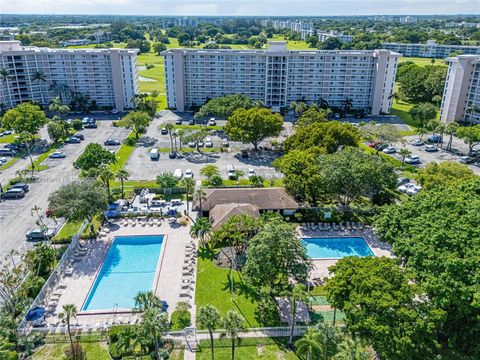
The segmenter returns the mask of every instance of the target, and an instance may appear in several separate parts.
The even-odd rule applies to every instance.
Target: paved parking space
[[[63,184],[68,183],[77,179],[79,171],[73,167],[73,163],[83,151],[88,143],[98,143],[102,144],[109,137],[114,137],[118,140],[123,141],[128,135],[131,130],[113,127],[110,121],[97,121],[98,129],[84,129],[85,140],[78,144],[67,144],[60,150],[66,153],[67,157],[62,159],[48,159],[42,164],[50,166],[47,170],[35,174],[38,178],[37,182],[30,184],[30,192],[22,199],[0,201],[0,261],[13,249],[18,249],[21,253],[33,245],[25,242],[25,234],[28,230],[38,227],[35,223],[37,219],[31,215],[31,210],[35,205],[45,210],[48,205],[48,198],[49,194],[57,189]],[[0,176],[1,183],[5,185],[14,174],[8,173],[2,173]],[[48,226],[55,226],[51,220],[47,220]],[[114,150],[118,150],[118,147],[108,147]]]

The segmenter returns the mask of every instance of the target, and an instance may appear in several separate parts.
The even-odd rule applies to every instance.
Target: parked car
[[[182,179],[183,175],[183,171],[180,169],[175,169],[173,174],[178,180]]]
[[[426,146],[425,146],[424,150],[427,152],[435,152],[439,151],[439,148],[437,146],[433,145],[428,145]]]
[[[229,147],[229,143],[228,140],[224,138],[223,140],[222,138],[222,146],[225,147]]]
[[[395,147],[389,146],[384,149],[383,148],[383,152],[387,154],[391,154],[396,153],[397,149]]]
[[[380,144],[380,142],[371,141],[367,143],[367,146],[373,148],[374,148]]]
[[[185,171],[184,178],[193,178],[194,176],[194,174],[192,170],[190,169],[188,169]]]
[[[82,119],[82,123],[85,124],[89,123],[90,118],[89,117],[85,117]]]
[[[112,138],[107,139],[104,143],[104,145],[109,146],[113,146],[120,145],[120,141],[116,140]]]
[[[29,186],[27,184],[23,183],[18,183],[10,186],[9,189],[22,189],[25,193],[29,191]]]
[[[196,146],[196,142],[194,141],[189,141],[188,144],[189,147],[194,148]]]
[[[7,162],[9,161],[4,157],[0,157],[0,165],[2,165],[6,163]]]
[[[73,136],[81,140],[84,140],[85,138],[84,134],[80,133],[77,133]]]
[[[441,143],[442,141],[442,137],[440,135],[436,134],[431,136],[426,140],[430,143]]]
[[[111,113],[113,114],[117,114],[120,112],[117,110],[112,110]]]
[[[3,148],[1,149],[0,150],[0,156],[14,156],[16,152],[13,150],[7,148]]]
[[[98,127],[96,123],[88,123],[84,125],[84,128],[87,129],[94,129]]]
[[[14,132],[10,130],[7,130],[3,132],[4,137],[5,136],[10,135]]]
[[[417,139],[413,141],[412,140],[411,145],[416,146],[421,146],[425,144],[425,142],[424,141],[420,139]]]
[[[417,164],[421,163],[419,156],[415,155],[410,155],[405,158],[405,163],[410,164]]]
[[[199,141],[198,143],[198,147],[204,147],[204,142],[203,141]]]
[[[254,169],[253,168],[249,168],[247,172],[247,175],[249,178],[256,175],[256,173]]]
[[[211,138],[209,137],[208,136],[205,140],[205,147],[213,147],[213,143]]]
[[[176,152],[169,152],[169,159],[175,159],[177,156]]]
[[[398,178],[397,182],[397,186],[400,186],[406,184],[410,182],[410,179],[406,177],[401,177],[399,178]]]
[[[216,126],[216,123],[215,118],[210,118],[207,124],[209,126]]]
[[[160,156],[160,154],[157,148],[153,148],[155,149],[151,149],[150,154],[150,159],[153,160],[159,160]]]
[[[379,144],[374,147],[376,149],[374,150],[381,151],[382,151],[388,147],[389,147],[388,144]]]
[[[59,158],[65,158],[66,156],[67,155],[63,152],[59,152],[57,151],[50,154],[49,158],[54,158],[52,159]]]
[[[162,127],[160,132],[161,132],[162,135],[167,135],[168,133],[168,131],[166,127]]]
[[[26,233],[26,237],[27,241],[35,241],[48,240],[55,235],[54,231],[50,229],[43,231],[40,229],[35,229],[31,230]]]
[[[407,184],[402,185],[397,188],[397,190],[403,193],[405,193],[409,195],[413,195],[419,192],[422,188],[420,185],[418,185],[411,183],[405,183]]]
[[[195,120],[194,119],[190,119],[188,123],[190,125],[195,125]]]
[[[231,180],[236,179],[237,177],[236,169],[235,169],[234,165],[230,164],[227,169],[228,178]]]
[[[1,194],[2,198],[7,199],[15,199],[22,198],[25,196],[25,192],[20,188],[11,188]]]
[[[460,157],[458,161],[461,163],[466,164],[470,164],[474,162],[474,159],[468,156],[463,156],[461,157]]]
[[[178,125],[182,125],[182,120],[183,119],[179,118],[175,120],[175,124]]]

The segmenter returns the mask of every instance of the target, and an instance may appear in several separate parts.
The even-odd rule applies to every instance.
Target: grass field
[[[287,44],[287,48],[290,50],[308,50],[306,49],[312,50],[316,50],[308,46],[308,45],[305,41],[299,40],[301,41],[296,41],[288,40],[284,39],[283,35],[275,34],[272,39],[268,39],[270,40],[277,41],[284,41],[284,40],[288,41]]]
[[[35,352],[31,358],[33,360],[37,360],[66,359],[65,352],[69,345],[68,343],[58,343],[56,344],[47,344],[42,346]],[[108,351],[108,345],[105,343],[95,342],[90,343],[82,343],[82,346],[86,353],[86,359],[105,360],[110,360],[111,358]]]
[[[15,139],[16,134],[15,136],[15,134],[11,134],[9,135],[5,135],[7,136],[0,137],[0,143],[12,143]]]
[[[135,148],[135,146],[130,146],[125,143],[123,143],[115,155],[117,162],[110,165],[111,170],[115,172],[123,168],[129,157]],[[128,138],[135,138],[135,135],[133,131],[129,134]]]
[[[245,286],[240,278],[239,272],[233,270],[233,275],[234,289],[233,294],[230,294],[229,269],[221,268],[217,267],[213,262],[214,251],[201,249],[199,253],[197,275],[197,281],[195,299],[197,308],[206,305],[212,305],[218,309],[221,315],[225,315],[229,310],[233,309],[240,313],[245,319],[247,327],[255,327],[259,326],[254,314],[257,304],[250,289]]]
[[[290,350],[286,348],[287,338],[243,338],[240,342],[236,344],[235,351],[235,358],[245,360],[276,360],[280,359],[285,360],[298,360],[299,358]],[[216,340],[214,342],[214,351],[215,359],[220,360],[231,360],[231,342],[228,338]],[[197,350],[196,357],[197,360],[211,360],[210,341],[200,341],[200,344]]]
[[[443,60],[439,59],[434,59],[433,58],[434,62],[432,62],[432,59],[428,58],[406,57],[401,57],[397,60],[400,62],[409,61],[411,61],[420,66],[433,65],[440,65],[447,66]]]

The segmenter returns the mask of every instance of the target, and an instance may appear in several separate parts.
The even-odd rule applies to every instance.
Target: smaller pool
[[[364,238],[360,237],[333,237],[329,238],[304,238],[301,240],[305,247],[307,252],[307,256],[312,259],[338,259],[349,256],[358,256],[363,257],[370,256],[374,256],[374,254]]]

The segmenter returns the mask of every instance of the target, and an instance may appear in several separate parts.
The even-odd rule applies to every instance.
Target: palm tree
[[[402,158],[402,162],[404,165],[405,161],[405,158],[412,153],[411,152],[411,151],[404,147],[400,149],[399,153]]]
[[[323,359],[326,360],[333,357],[337,353],[339,337],[338,336],[337,330],[335,327],[324,322],[320,322],[318,325],[318,332],[320,336],[322,348],[323,355]]]
[[[469,106],[466,110],[466,111],[470,113],[470,125],[474,124],[473,123],[473,119],[472,118],[474,114],[476,114],[480,113],[480,108],[477,104],[473,103],[473,104]]]
[[[229,310],[223,319],[223,327],[226,331],[231,340],[231,359],[234,360],[235,350],[235,343],[239,338],[239,332],[244,330],[243,324],[245,319],[234,310]]]
[[[309,327],[303,337],[295,342],[296,354],[301,358],[305,357],[307,360],[316,359],[320,358],[322,352],[321,339],[319,333],[314,329]]]
[[[425,126],[421,126],[417,128],[417,131],[419,135],[419,138],[422,139],[424,134],[426,134],[428,130]]]
[[[174,145],[175,153],[179,152],[178,151],[177,146],[177,140],[178,136],[177,132],[175,132],[172,134],[174,141]]]
[[[205,238],[207,234],[211,231],[212,227],[210,222],[208,218],[204,217],[196,220],[194,224],[191,226],[190,231],[190,235],[194,238],[200,238],[202,247],[205,246]]]
[[[290,334],[288,344],[288,346],[292,346],[294,330],[296,322],[297,306],[299,302],[307,302],[308,300],[307,294],[305,290],[305,286],[300,284],[296,284],[292,290],[290,294],[291,321],[290,330]]]
[[[325,110],[329,108],[329,103],[324,98],[320,97],[318,101],[318,104],[320,108]]]
[[[172,130],[174,129],[174,125],[170,123],[169,123],[165,125],[165,127],[167,130],[170,138],[171,146],[171,152],[175,151],[174,150],[173,141]]]
[[[185,188],[186,192],[186,196],[187,214],[189,210],[189,196],[192,192],[194,188],[195,184],[195,180],[194,182],[193,178],[184,178],[181,182],[181,186]]]
[[[160,342],[161,334],[167,330],[169,326],[168,314],[159,308],[149,308],[144,311],[140,324],[140,325],[146,333],[150,334],[153,343],[155,347],[155,358],[159,359]]]
[[[9,79],[13,77],[13,76],[8,69],[2,68],[4,69],[0,69],[0,77],[3,83],[6,83]]]
[[[200,188],[196,190],[194,196],[197,201],[198,199],[199,205],[199,215],[201,216],[203,215],[202,208],[202,201],[205,200],[206,200],[206,194],[204,190]]]
[[[121,183],[121,191],[122,199],[126,198],[125,197],[124,190],[124,181],[127,180],[128,180],[129,176],[130,175],[128,171],[124,169],[121,169],[117,171],[115,175],[117,180],[119,180]]]
[[[162,306],[159,298],[151,291],[142,291],[138,292],[134,299],[135,303],[135,309],[142,312],[148,309],[153,308],[162,308]]]
[[[114,179],[115,178],[115,174],[107,164],[104,164],[99,167],[99,171],[98,175],[101,181],[103,182],[107,189],[108,196],[110,196],[110,181]]]
[[[458,127],[459,127],[458,123],[454,122],[452,122],[445,126],[445,133],[449,135],[449,140],[447,144],[446,150],[448,151],[452,150],[451,149],[453,138],[453,136],[456,132]]]
[[[352,340],[354,339],[346,338],[340,345],[338,354],[333,358],[336,360],[366,360],[371,359],[371,355],[365,348],[358,339]]]
[[[209,332],[210,338],[210,344],[211,350],[212,360],[214,360],[214,344],[213,331],[218,327],[221,317],[218,311],[214,306],[210,305],[203,306],[205,307],[200,307],[197,316],[197,323],[203,328],[207,328]]]
[[[145,348],[146,350],[150,344],[149,335],[145,330],[143,327],[138,326],[135,330],[135,335],[133,341],[135,347],[138,346],[140,347],[140,360],[143,358],[143,353]]]
[[[61,102],[63,103],[63,95],[67,94],[69,91],[68,86],[65,84],[54,81],[50,86],[50,90],[54,95],[59,97]]]
[[[353,105],[353,100],[347,97],[345,100],[342,100],[342,109],[345,115],[350,111]]]
[[[71,319],[75,319],[76,317],[77,309],[75,305],[73,304],[66,304],[64,305],[63,306],[63,310],[58,316],[67,326],[67,330],[70,342],[70,344],[72,351],[73,351],[74,344],[73,346],[73,340],[71,332]]]
[[[31,81],[46,82],[46,75],[41,71],[36,71],[34,72],[33,72],[31,77]]]
[[[118,334],[118,341],[117,339],[116,345],[117,349],[123,354],[121,355],[128,355],[134,352],[134,338],[136,337],[136,333],[133,328],[134,327],[128,326],[127,327],[123,327],[119,333]]]

